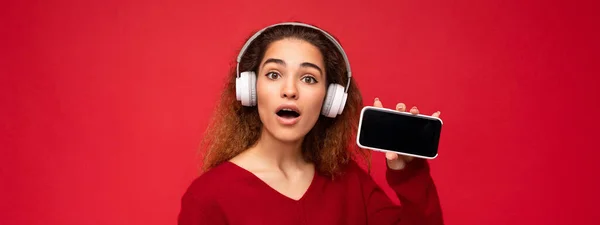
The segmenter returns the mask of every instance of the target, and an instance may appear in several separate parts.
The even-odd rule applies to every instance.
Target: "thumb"
[[[386,152],[385,155],[388,161],[389,160],[394,160],[398,159],[398,155],[395,153],[390,152]]]
[[[387,152],[386,155],[387,162],[387,166],[391,169],[398,170],[402,170],[406,165],[406,161],[405,163],[404,159],[399,157],[398,154],[394,153]]]

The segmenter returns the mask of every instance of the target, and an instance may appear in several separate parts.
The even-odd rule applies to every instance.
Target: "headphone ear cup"
[[[328,86],[327,95],[323,104],[322,110],[321,114],[327,117],[334,118],[338,115],[342,113],[343,109],[344,109],[347,98],[347,93],[344,92],[344,87],[338,84],[333,83]]]
[[[253,72],[251,72],[250,77],[250,83],[249,81],[250,88],[250,106],[256,106],[257,104],[256,84],[256,74]]]
[[[243,106],[256,106],[256,74],[251,71],[245,71],[240,74],[240,77],[236,78],[236,96],[237,100],[241,102]]]

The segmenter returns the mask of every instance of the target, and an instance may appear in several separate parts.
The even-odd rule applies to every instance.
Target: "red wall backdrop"
[[[360,85],[367,105],[379,96],[388,108],[400,101],[417,106],[427,115],[440,109],[445,123],[439,157],[431,162],[448,224],[598,224],[597,203],[600,199],[598,140],[598,60],[599,40],[597,3],[532,1],[304,1],[126,1],[20,1],[4,2],[0,10],[1,37],[0,72],[0,149],[0,224],[62,225],[99,224],[174,224],[179,208],[179,198],[197,173],[196,148],[216,101],[226,73],[244,39],[259,28],[279,21],[300,20],[318,25],[338,36],[349,54],[356,81]],[[374,178],[383,185],[383,155],[375,154]]]

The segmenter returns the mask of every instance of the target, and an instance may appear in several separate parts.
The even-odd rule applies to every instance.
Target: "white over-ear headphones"
[[[245,106],[255,106],[257,102],[256,91],[256,75],[254,71],[245,71],[241,73],[239,71],[239,66],[241,59],[251,42],[267,29],[275,26],[288,25],[302,26],[312,28],[321,32],[336,46],[344,58],[347,71],[348,80],[346,88],[339,84],[334,83],[330,84],[327,90],[327,94],[321,111],[321,114],[327,117],[333,118],[342,113],[347,99],[347,92],[349,88],[351,77],[351,68],[347,57],[340,43],[332,36],[323,30],[319,28],[306,24],[293,22],[287,22],[285,23],[278,23],[264,28],[253,35],[245,44],[237,57],[236,77],[236,98]]]

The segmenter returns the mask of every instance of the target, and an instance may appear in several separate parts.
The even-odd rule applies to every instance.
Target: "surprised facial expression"
[[[286,142],[301,141],[315,124],[319,116],[326,92],[325,70],[323,56],[317,47],[303,40],[287,38],[271,43],[266,51],[258,69],[257,78],[257,105],[261,120],[264,126],[263,130],[268,132],[277,139]]]

